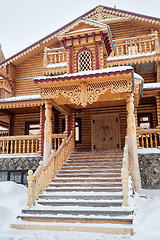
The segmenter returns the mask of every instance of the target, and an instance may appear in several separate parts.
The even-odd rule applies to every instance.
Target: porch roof
[[[147,83],[143,85],[143,89],[144,91],[155,90],[160,90],[160,82],[155,82],[157,83]]]
[[[81,78],[86,78],[90,77],[90,78],[100,75],[113,75],[120,74],[122,75],[123,73],[132,72],[134,71],[133,67],[129,66],[121,66],[119,67],[111,67],[102,69],[86,71],[83,71],[70,74],[66,74],[54,76],[39,76],[34,78],[34,82],[36,83],[45,82],[62,81],[69,80],[73,80]]]
[[[2,99],[0,99],[0,103],[4,103],[5,101],[5,103],[10,102],[24,101],[37,100],[41,100],[41,96],[39,95],[27,95],[25,96],[21,96],[13,97]]]

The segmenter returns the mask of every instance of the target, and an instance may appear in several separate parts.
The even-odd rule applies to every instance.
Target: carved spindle
[[[17,153],[17,140],[15,140],[15,146],[14,153]]]
[[[29,144],[30,144],[29,140],[27,140],[27,153],[29,153],[30,148]]]
[[[131,43],[130,44],[130,48],[129,46],[130,51],[129,55],[133,55],[133,47]]]
[[[57,150],[56,146],[57,144],[56,145],[57,139],[55,137],[54,142],[54,150]]]
[[[160,53],[159,41],[158,32],[156,31],[154,32],[155,38],[155,49],[156,53]]]
[[[3,154],[5,154],[5,140],[3,140]]]
[[[138,48],[137,44],[133,45],[135,46],[135,54],[138,54]]]
[[[31,143],[31,151],[33,154],[34,150],[34,140],[32,138]],[[37,151],[36,150],[36,152],[37,152]]]
[[[23,153],[25,153],[25,140],[23,140]]]
[[[130,55],[128,53],[128,45],[126,41],[126,47],[125,45],[126,50],[125,48],[126,52],[126,55]]]
[[[58,138],[58,149],[60,146],[60,138]]]
[[[148,134],[145,134],[146,142],[146,148],[150,147],[148,145]]]
[[[19,151],[17,152],[21,153],[21,140],[19,140]]]
[[[13,152],[13,140],[11,140],[11,155]]]
[[[121,45],[121,56],[125,55],[124,54],[124,47],[125,46]]]
[[[147,53],[147,45],[145,40],[144,45],[144,52]]]
[[[116,54],[114,55],[119,56],[119,50],[117,45],[116,48]]]
[[[149,44],[149,51],[151,54],[152,50],[152,44],[150,39]]]
[[[155,144],[155,148],[157,148],[157,134],[155,132],[154,136]]]
[[[6,151],[8,152],[5,153],[9,154],[9,140],[7,140],[6,143],[7,143],[7,147]]]
[[[142,54],[142,43],[140,41],[139,46],[139,53]]]
[[[153,144],[152,133],[150,135],[150,142],[151,148],[153,148]]]
[[[144,147],[144,143],[143,134],[141,134],[141,143],[143,149]]]

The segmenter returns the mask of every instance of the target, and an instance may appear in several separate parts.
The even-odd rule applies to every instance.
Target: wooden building
[[[0,82],[0,125],[8,128],[8,132],[0,137],[0,152],[2,166],[8,157],[28,156],[43,156],[43,162],[40,166],[46,165],[46,169],[50,169],[51,159],[55,158],[55,151],[61,146],[66,149],[61,160],[57,157],[55,174],[73,150],[84,152],[91,151],[95,152],[112,150],[113,151],[128,149],[130,170],[134,183],[135,190],[139,192],[140,184],[137,148],[159,148],[160,122],[160,54],[159,37],[160,31],[160,19],[102,6],[98,6],[37,42],[6,60],[0,64],[1,77]],[[18,171],[18,167],[9,168],[10,164],[2,167],[1,172]],[[125,162],[122,173],[129,174],[127,164]],[[25,174],[30,165],[27,163]],[[49,171],[47,177],[52,175]],[[6,179],[5,173],[2,178]],[[15,161],[12,165],[16,165]]]

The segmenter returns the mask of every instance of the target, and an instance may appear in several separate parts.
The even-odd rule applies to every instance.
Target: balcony
[[[121,65],[122,61],[125,64],[129,64],[136,63],[143,57],[146,61],[150,61],[151,57],[156,55],[155,54],[160,54],[159,42],[158,33],[155,31],[153,34],[140,36],[136,37],[120,39],[113,40],[114,44],[115,52],[110,53],[112,54],[107,59],[107,66],[110,67],[114,65]],[[144,60],[140,60],[141,63]]]
[[[137,130],[139,137],[139,148],[159,148],[160,132],[158,129],[138,129],[138,132]]]
[[[65,74],[67,71],[67,55],[66,50],[62,47],[60,48],[53,48],[55,49],[45,48],[44,51],[44,75],[54,75]]]

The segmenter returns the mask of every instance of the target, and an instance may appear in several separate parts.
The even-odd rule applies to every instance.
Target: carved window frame
[[[84,52],[89,52],[90,54],[90,69],[87,70],[93,70],[93,56],[92,52],[89,48],[83,47],[85,48],[80,49],[77,54],[76,58],[77,68],[77,72],[81,71],[79,69],[79,58],[80,54],[82,54]]]

